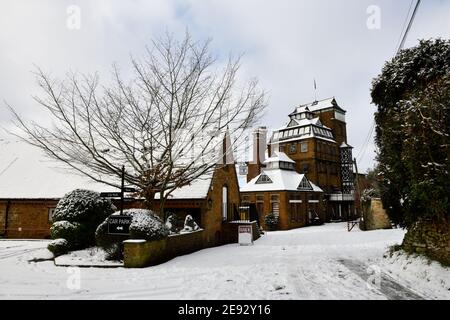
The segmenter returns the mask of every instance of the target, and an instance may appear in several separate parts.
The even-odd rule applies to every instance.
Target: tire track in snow
[[[377,289],[390,300],[424,300],[424,298],[416,293],[412,290],[402,285],[397,282],[384,272],[380,271],[380,284]],[[368,272],[369,267],[359,261],[347,259],[338,259],[337,261],[368,283],[369,277],[372,276]]]
[[[300,260],[291,263],[287,273],[288,281],[289,285],[293,287],[297,299],[315,300],[326,299],[340,300],[363,299],[382,299],[386,298],[381,293],[370,291],[366,289],[366,282],[352,272],[345,268],[334,260],[325,258],[323,259],[312,258],[304,261]]]

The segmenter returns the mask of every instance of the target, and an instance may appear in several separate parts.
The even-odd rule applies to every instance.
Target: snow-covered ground
[[[83,268],[57,267],[53,261],[29,262],[33,257],[48,257],[45,241],[0,241],[0,299],[207,299],[427,299],[450,299],[450,270],[435,263],[430,264],[423,258],[395,254],[390,258],[383,258],[388,246],[400,243],[405,232],[399,229],[363,232],[356,229],[349,233],[345,222],[281,232],[268,232],[252,246],[241,246],[234,244],[204,250],[174,259],[159,266],[142,269],[108,268]]]

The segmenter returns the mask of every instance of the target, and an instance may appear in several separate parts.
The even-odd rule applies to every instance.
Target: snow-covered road
[[[46,241],[0,241],[0,299],[206,299],[421,299],[450,299],[450,285],[449,270],[433,264],[429,265],[423,261],[405,262],[403,257],[383,259],[388,246],[402,242],[404,231],[399,229],[362,232],[356,228],[349,234],[345,222],[281,232],[269,232],[255,242],[254,246],[243,247],[236,244],[207,249],[188,255],[179,257],[159,266],[144,269],[104,268],[85,268],[75,269],[55,266],[52,261],[28,262],[32,257],[45,255]],[[79,275],[80,283],[73,280]],[[408,269],[407,265],[414,265],[414,269]]]

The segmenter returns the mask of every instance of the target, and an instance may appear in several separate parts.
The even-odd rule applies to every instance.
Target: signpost
[[[132,221],[132,217],[130,216],[126,216],[118,215],[116,216],[110,216],[108,219],[108,234],[119,235],[129,235],[129,228]]]
[[[240,246],[253,245],[253,239],[252,226],[251,224],[247,224],[245,225],[239,225],[238,228],[238,238]]]
[[[121,199],[120,204],[120,212],[121,216],[123,214],[124,200],[132,200],[135,198],[126,198],[124,197],[124,193],[132,193],[137,192],[137,189],[130,187],[125,187],[124,184],[125,172],[125,168],[126,167],[122,166],[121,179],[121,191],[119,192],[102,192],[101,191],[100,196],[106,198],[119,198]]]
[[[100,193],[101,198],[102,197],[109,198],[117,198],[121,197],[121,192],[104,192]]]

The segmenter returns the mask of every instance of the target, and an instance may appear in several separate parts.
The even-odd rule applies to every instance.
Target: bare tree
[[[160,211],[163,212],[165,201],[173,191],[203,177],[223,162],[219,152],[225,131],[233,137],[236,146],[248,128],[254,125],[261,115],[266,104],[264,92],[259,89],[255,79],[238,88],[238,73],[241,57],[234,58],[230,57],[223,68],[216,68],[217,61],[212,56],[209,49],[210,40],[196,44],[187,32],[182,41],[177,41],[173,35],[166,34],[162,39],[153,40],[142,59],[131,59],[134,77],[126,83],[116,66],[113,67],[113,80],[111,86],[100,85],[98,75],[82,76],[71,73],[62,82],[52,78],[38,68],[36,73],[37,81],[44,94],[33,97],[37,103],[48,111],[54,123],[52,128],[35,123],[29,123],[10,106],[16,125],[23,131],[19,136],[27,142],[40,148],[49,156],[65,163],[73,169],[96,181],[117,187],[122,165],[126,167],[125,180],[127,184],[137,187],[149,207],[153,206],[156,193],[160,195]],[[234,146],[227,146],[227,152],[232,152]]]

